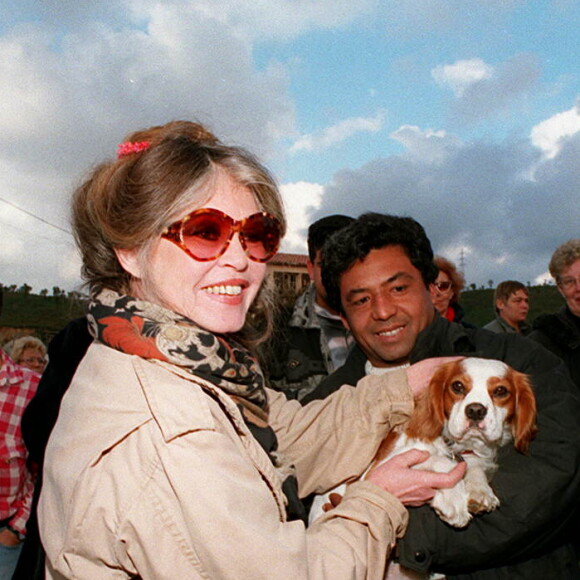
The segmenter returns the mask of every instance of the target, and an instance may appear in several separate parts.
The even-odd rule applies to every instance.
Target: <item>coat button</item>
[[[417,563],[421,563],[425,562],[426,558],[426,556],[425,552],[421,551],[417,551],[414,555],[415,560]]]

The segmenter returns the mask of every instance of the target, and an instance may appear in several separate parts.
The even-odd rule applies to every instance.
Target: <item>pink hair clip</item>
[[[128,155],[146,150],[150,147],[151,143],[148,141],[144,141],[140,142],[125,142],[118,145],[117,156],[119,159]]]

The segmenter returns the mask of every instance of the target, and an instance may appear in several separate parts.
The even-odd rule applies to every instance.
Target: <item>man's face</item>
[[[406,362],[416,342],[417,335],[433,321],[435,312],[429,291],[423,282],[420,272],[414,267],[401,246],[387,246],[380,249],[372,250],[364,260],[357,262],[342,275],[340,283],[341,301],[344,311],[343,321],[372,364],[377,367],[395,366]]]
[[[513,327],[518,328],[519,323],[525,321],[529,310],[529,299],[527,293],[521,289],[510,295],[507,301],[498,300],[496,305],[499,311],[500,316]]]
[[[573,315],[580,317],[580,260],[577,260],[568,267],[563,270],[558,283],[558,288],[561,294],[564,298],[569,308]]]
[[[321,306],[330,312],[335,312],[328,304],[326,300],[327,296],[321,277],[321,262],[322,258],[320,250],[317,250],[314,261],[307,260],[307,266],[309,275],[315,287],[316,293],[316,302]]]

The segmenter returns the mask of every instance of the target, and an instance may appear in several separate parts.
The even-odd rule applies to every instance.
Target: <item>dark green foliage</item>
[[[0,327],[33,329],[38,337],[46,341],[62,328],[71,320],[84,314],[84,298],[76,293],[65,294],[61,292],[51,296],[23,292],[21,288],[10,291],[5,287],[3,312],[0,318]],[[495,315],[493,307],[493,289],[464,290],[460,298],[460,303],[465,311],[465,320],[480,327],[493,319]],[[527,320],[531,324],[538,315],[557,311],[565,303],[556,287],[549,285],[529,287],[530,299],[530,312]],[[288,306],[293,303],[295,296],[284,296],[283,300]]]
[[[71,320],[84,314],[84,301],[76,292],[68,295],[60,294],[56,296],[44,296],[27,292],[23,292],[21,288],[14,291],[9,291],[4,286],[3,299],[3,309],[0,318],[0,327],[34,329],[34,334],[46,342]]]

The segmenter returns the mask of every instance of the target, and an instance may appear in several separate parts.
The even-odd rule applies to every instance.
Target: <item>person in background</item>
[[[71,382],[77,368],[93,340],[88,330],[86,316],[70,321],[48,344],[48,364],[42,375],[36,392],[24,411],[21,423],[22,436],[29,454],[29,460],[38,466],[38,474],[36,478],[30,514],[26,526],[26,535],[12,580],[45,580],[45,555],[39,535],[37,515],[38,500],[42,486],[42,475],[45,451],[49,436],[57,419],[62,399]]]
[[[320,269],[322,247],[330,236],[350,223],[354,219],[344,215],[331,215],[320,219],[310,225],[307,238],[308,252],[307,266],[311,282],[304,292],[297,299],[290,314],[282,310],[276,325],[272,339],[263,345],[261,353],[266,376],[270,386],[285,393],[288,398],[301,399],[314,389],[324,377],[343,364],[353,343],[352,337],[342,323],[339,315],[327,303],[325,290],[321,281]]]
[[[36,337],[32,336],[22,336],[13,341],[10,351],[11,358],[18,364],[34,371],[40,374],[44,371],[47,363],[47,349],[44,343]]]
[[[533,322],[533,330],[529,337],[541,344],[563,359],[576,385],[580,388],[580,238],[569,240],[558,247],[552,256],[549,266],[549,270],[556,283],[559,292],[566,301],[558,313],[541,315]]]
[[[372,471],[367,480],[351,484],[340,505],[307,530],[298,496],[330,487],[359,475],[368,465],[386,432],[409,417],[415,393],[422,392],[442,359],[425,361],[387,377],[372,377],[325,400],[305,407],[268,388],[251,348],[268,331],[267,287],[263,285],[267,262],[276,252],[285,227],[281,198],[271,174],[246,150],[225,145],[200,124],[177,121],[131,134],[119,148],[118,158],[98,165],[73,196],[73,225],[91,295],[87,314],[92,340],[66,391],[46,449],[38,515],[40,533],[46,552],[47,578],[188,578],[253,579],[380,578],[392,543],[403,532],[408,515],[404,505],[420,505],[433,497],[436,488],[453,486],[465,473],[461,465],[448,475],[413,469],[426,455],[415,450]],[[356,409],[346,416],[343,408]]]
[[[527,455],[519,454],[512,445],[502,448],[492,485],[501,502],[501,507],[493,512],[475,517],[466,528],[457,530],[444,523],[428,505],[410,510],[408,530],[396,545],[395,557],[402,566],[422,574],[440,573],[450,580],[524,579],[529,580],[578,580],[580,573],[569,526],[577,526],[580,489],[580,398],[561,361],[541,346],[516,334],[497,334],[456,324],[437,314],[432,303],[429,288],[437,276],[431,245],[421,225],[411,218],[370,213],[363,215],[332,237],[324,248],[322,275],[329,303],[339,312],[357,342],[343,366],[325,379],[303,403],[326,398],[346,384],[356,385],[364,376],[387,376],[427,357],[459,355],[498,359],[529,376],[536,396],[538,432]],[[355,409],[344,408],[345,417]]]
[[[441,256],[434,256],[434,263],[438,271],[437,278],[429,287],[432,301],[438,313],[451,322],[455,322],[469,326],[473,326],[463,321],[464,313],[463,309],[459,303],[459,296],[465,285],[463,274],[458,271],[454,263],[447,259]]]
[[[27,462],[27,451],[22,438],[20,423],[23,411],[38,387],[39,375],[35,372],[15,364],[5,352],[0,349],[0,579],[8,580],[12,577],[22,546],[22,542],[26,534],[26,523],[29,517],[34,485],[33,480],[34,476]],[[2,293],[0,288],[0,314],[2,307]]]
[[[516,333],[524,335],[530,334],[531,326],[527,324],[526,320],[529,310],[529,301],[528,290],[524,284],[518,281],[507,280],[499,283],[494,292],[493,300],[496,313],[496,318],[482,327],[496,333]]]

